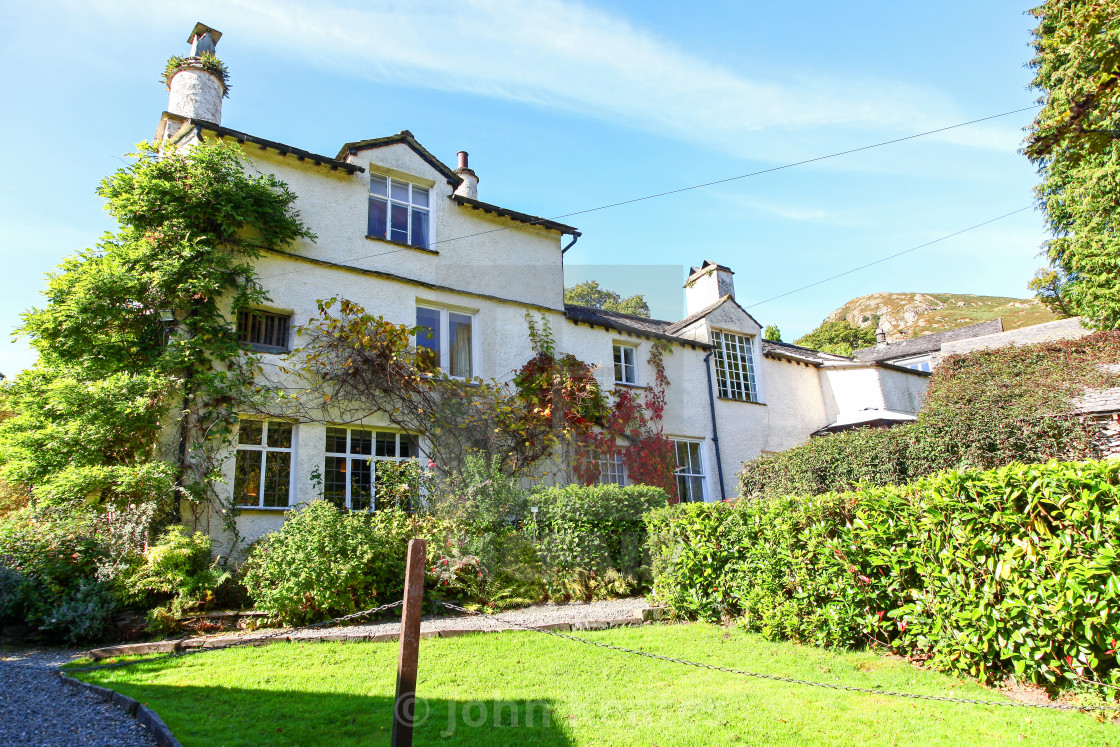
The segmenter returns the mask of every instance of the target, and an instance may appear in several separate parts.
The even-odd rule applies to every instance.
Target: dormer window
[[[429,243],[430,199],[430,189],[425,187],[377,173],[371,173],[370,179],[368,219],[368,236],[426,249]]]

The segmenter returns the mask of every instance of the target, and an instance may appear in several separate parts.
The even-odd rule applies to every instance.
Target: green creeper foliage
[[[842,319],[833,321],[825,321],[815,330],[796,340],[794,344],[813,349],[840,355],[850,355],[852,350],[875,345],[875,330],[870,327],[857,327]]]
[[[219,79],[223,86],[223,96],[228,98],[230,86],[228,69],[225,64],[214,54],[204,51],[201,55],[194,57],[171,56],[166,64],[163,77],[166,87],[170,90],[171,80],[178,71],[184,68],[191,67],[200,69],[210,73]]]
[[[652,513],[649,522],[654,562],[654,596],[680,616],[716,619],[725,614],[742,615],[742,626],[772,639],[787,639],[824,646],[860,647],[876,641],[896,652],[988,680],[1007,675],[1044,684],[1100,683],[1120,685],[1116,656],[1120,624],[1120,462],[1106,461],[1009,466],[986,472],[945,472],[911,484],[810,497],[727,504],[685,504]]]
[[[624,299],[616,292],[601,287],[597,281],[586,281],[565,289],[565,303],[586,306],[599,309],[649,318],[651,314],[649,307],[642,294],[637,294]]]
[[[37,364],[0,387],[0,409],[15,413],[0,424],[0,478],[31,490],[36,498],[111,500],[122,506],[141,499],[141,492],[167,505],[177,480],[192,495],[208,478],[206,466],[187,476],[172,447],[159,449],[160,433],[169,416],[181,408],[188,444],[203,449],[228,435],[236,406],[251,391],[253,359],[240,348],[231,319],[238,309],[266,299],[254,275],[252,261],[265,250],[282,247],[300,237],[310,237],[293,207],[295,195],[272,175],[249,175],[239,147],[213,141],[185,151],[161,152],[149,144],[140,144],[133,164],[104,179],[97,191],[120,226],[97,245],[68,258],[48,280],[45,306],[26,311],[18,333],[28,337],[40,355]],[[171,310],[177,322],[161,322],[161,310]]]
[[[1061,313],[1080,314],[1099,329],[1115,329],[1120,321],[1120,119],[1120,0],[1103,0],[1091,3],[1080,0],[1050,0],[1030,11],[1039,21],[1034,33],[1033,84],[1044,105],[1031,125],[1024,152],[1037,167],[1042,180],[1035,191],[1055,238],[1044,247],[1052,268],[1041,272],[1031,285],[1042,300]]]
[[[904,483],[941,470],[964,467],[988,469],[1014,462],[1042,462],[1052,458],[1081,458],[1092,454],[1091,430],[1071,413],[1073,399],[1089,388],[1115,387],[1117,378],[1101,365],[1120,363],[1120,332],[1099,332],[1080,339],[979,351],[944,359],[934,373],[916,423],[885,429],[859,429],[817,438],[777,454],[746,462],[740,474],[740,495],[758,498],[816,494],[854,489],[861,485],[884,485]]]

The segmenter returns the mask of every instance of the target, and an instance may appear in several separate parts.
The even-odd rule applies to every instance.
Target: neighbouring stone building
[[[852,356],[861,361],[889,363],[928,372],[935,368],[943,357],[954,354],[963,354],[976,350],[1030,344],[1065,339],[1077,339],[1092,332],[1082,326],[1080,318],[1074,317],[1005,331],[1001,319],[982,322],[943,332],[929,334],[892,343],[880,340],[875,346],[856,350]]]
[[[685,288],[687,318],[670,322],[564,304],[564,252],[580,235],[577,228],[480,200],[478,177],[461,151],[454,169],[424,148],[410,132],[347,142],[331,157],[226,127],[221,121],[222,81],[204,70],[187,67],[172,77],[168,110],[160,117],[155,137],[166,148],[184,148],[215,139],[240,142],[254,169],[274,174],[298,194],[297,208],[317,239],[270,252],[256,263],[257,274],[272,302],[237,320],[241,340],[275,366],[278,355],[302,345],[296,328],[316,313],[316,299],[345,296],[393,323],[429,328],[431,335],[421,342],[453,376],[507,377],[533,355],[525,319],[526,312],[543,315],[551,324],[557,349],[594,365],[603,388],[644,387],[653,376],[646,361],[654,340],[671,343],[664,362],[669,384],[663,428],[675,444],[678,487],[682,500],[711,501],[734,497],[741,464],[764,453],[782,451],[828,429],[911,420],[919,408],[929,374],[888,363],[856,360],[762,339],[760,323],[736,302],[732,269],[706,260],[693,269]],[[329,489],[340,503],[355,508],[376,507],[378,462],[414,458],[424,453],[424,433],[403,433],[375,414],[358,423],[337,424],[243,417],[234,456],[226,461],[225,487],[239,508],[239,532],[248,540],[279,527],[286,510]],[[192,53],[212,48],[221,35],[200,23],[191,34]],[[620,465],[606,465],[603,480],[626,481]],[[337,472],[345,477],[324,483],[321,476]],[[681,259],[696,250],[682,247]]]

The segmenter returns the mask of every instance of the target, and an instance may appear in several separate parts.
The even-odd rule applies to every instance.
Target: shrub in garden
[[[71,644],[86,640],[96,640],[102,637],[108,629],[114,612],[118,609],[118,603],[113,593],[111,582],[87,580],[81,583],[76,590],[59,598],[40,623],[40,630],[52,637],[62,639]]]
[[[503,473],[497,460],[488,461],[481,454],[466,457],[463,470],[433,478],[426,485],[430,571],[429,580],[434,593],[489,609],[499,609],[529,604],[540,600],[544,593],[543,570],[532,543],[532,536],[524,531],[529,514],[528,498],[518,479]]]
[[[813,439],[783,452],[758,458],[744,464],[739,476],[740,495],[753,498],[773,498],[789,495],[812,495],[853,489],[859,485],[879,486],[907,482],[917,471],[911,463],[914,442],[919,433],[917,425],[909,424],[890,428],[860,428]]]
[[[192,532],[181,526],[172,526],[167,529],[160,539],[145,551],[142,562],[129,572],[121,581],[127,600],[153,606],[148,616],[151,629],[161,629],[172,619],[213,602],[217,588],[231,576],[228,572],[219,571],[212,556],[212,542],[209,536],[200,532]]]
[[[61,506],[28,506],[5,516],[0,522],[0,583],[0,618],[7,622],[24,622],[34,628],[57,634],[64,631],[56,624],[46,624],[59,616],[54,614],[60,606],[72,604],[78,595],[88,599],[101,591],[90,591],[97,580],[98,571],[111,560],[111,545],[100,528],[97,514],[80,508]]]
[[[646,555],[646,527],[642,517],[649,511],[667,506],[668,496],[660,488],[644,485],[620,486],[607,484],[590,486],[572,485],[538,491],[531,499],[539,507],[532,530],[538,536],[540,557],[551,572],[551,584],[554,595],[582,598],[620,595],[636,592],[649,581]]]
[[[288,623],[306,623],[342,615],[400,599],[402,594],[407,540],[414,536],[413,518],[397,509],[386,509],[372,513],[341,510],[322,500],[316,500],[299,510],[290,512],[280,530],[266,536],[255,544],[242,568],[243,582],[257,607]]]
[[[1040,683],[1096,682],[1120,686],[1116,655],[1120,630],[1120,462],[1049,463],[1042,465],[1012,465],[987,472],[945,472],[911,484],[820,496],[727,504],[690,504],[654,512],[649,521],[654,560],[654,595],[681,616],[714,619],[723,614],[741,615],[743,625],[772,639],[786,638],[827,646],[857,646],[877,642],[905,654],[929,659],[934,665],[988,679],[1008,674]]]

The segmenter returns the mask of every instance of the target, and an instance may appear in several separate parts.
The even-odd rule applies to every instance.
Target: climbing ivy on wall
[[[272,175],[251,175],[239,146],[211,141],[186,150],[161,152],[155,145],[140,143],[131,163],[103,180],[98,191],[119,227],[94,246],[66,259],[48,281],[45,305],[25,311],[19,331],[40,354],[37,363],[0,387],[0,409],[14,413],[0,424],[0,479],[28,488],[35,501],[115,505],[119,508],[155,503],[155,517],[174,518],[181,500],[202,502],[213,499],[209,486],[218,469],[215,455],[227,443],[239,409],[252,396],[255,361],[238,343],[233,323],[238,309],[267,300],[251,262],[266,249],[282,247],[301,237],[312,238],[294,207],[295,194]]]

